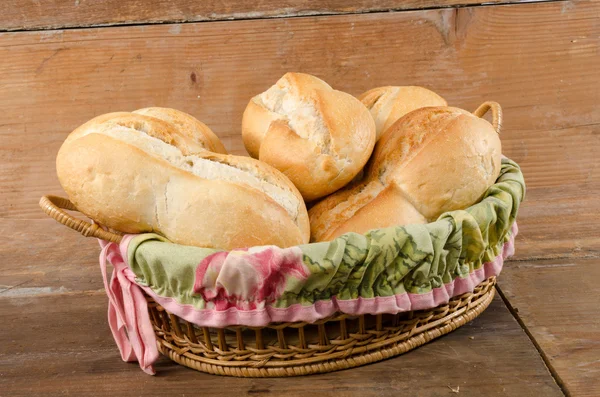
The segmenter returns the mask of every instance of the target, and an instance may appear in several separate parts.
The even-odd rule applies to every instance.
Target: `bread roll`
[[[379,139],[383,132],[403,116],[408,113],[419,108],[426,107],[447,106],[447,102],[437,94],[425,88],[416,86],[386,86],[372,89],[362,94],[359,98],[370,111],[376,123],[376,129],[377,139]]]
[[[285,174],[296,186],[306,201],[311,201],[331,193],[346,185],[363,168],[373,149],[375,141],[375,124],[367,109],[360,101],[348,94],[333,89],[325,82],[313,76],[300,73],[287,73],[271,88],[251,99],[243,115],[242,132],[245,146],[250,155],[273,166]]]
[[[144,110],[137,113],[115,113],[99,116],[74,131],[63,144],[57,156],[57,171],[60,182],[70,199],[81,212],[105,226],[126,233],[156,232],[179,244],[226,249],[272,244],[283,247],[306,243],[309,238],[308,216],[302,197],[290,181],[278,171],[265,164],[250,158],[209,152],[204,146],[219,147],[212,138],[208,140],[190,127],[197,124],[190,120],[175,124],[143,114],[159,115],[164,119],[177,118],[179,114],[168,110]]]
[[[365,171],[365,178],[357,185],[343,189],[326,198],[310,209],[311,237],[313,241],[328,241],[347,232],[365,233],[372,229],[409,224],[432,222],[444,212],[465,208],[477,202],[498,177],[501,163],[501,143],[498,135],[490,123],[463,110],[451,107],[430,107],[416,110],[406,115],[386,130],[376,145],[371,159]]]

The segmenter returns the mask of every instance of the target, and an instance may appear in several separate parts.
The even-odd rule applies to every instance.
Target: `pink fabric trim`
[[[458,278],[443,286],[424,294],[405,293],[387,297],[363,298],[347,300],[339,300],[334,297],[327,301],[320,301],[308,306],[296,304],[286,308],[276,308],[269,306],[261,309],[251,310],[242,310],[235,308],[219,311],[207,309],[197,310],[192,305],[180,304],[175,299],[157,295],[151,288],[144,286],[138,286],[169,312],[200,326],[215,327],[223,327],[232,325],[263,326],[271,322],[289,322],[300,321],[313,322],[339,312],[351,314],[362,314],[395,313],[407,311],[429,309],[447,303],[452,297],[473,291],[475,287],[487,278],[499,275],[502,270],[504,259],[514,254],[514,239],[518,230],[515,222],[512,229],[510,239],[503,247],[502,253],[492,261],[484,264],[482,268],[478,269],[465,278]],[[128,268],[127,276],[134,282],[135,277]]]
[[[147,303],[142,291],[131,278],[132,273],[128,266],[123,258],[127,258],[127,248],[132,236],[126,236],[120,246],[115,243],[110,243],[103,241],[99,241],[102,248],[100,256],[100,265],[105,289],[109,299],[108,312],[108,320],[110,328],[123,360],[129,362],[137,360],[142,370],[151,375],[156,374],[152,365],[159,357],[156,342],[156,338],[150,321]],[[113,265],[114,269],[109,283],[107,275],[107,260]]]

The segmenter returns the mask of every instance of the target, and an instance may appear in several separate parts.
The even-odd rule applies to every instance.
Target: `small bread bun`
[[[338,190],[352,180],[367,162],[375,144],[375,124],[369,112],[361,102],[349,94],[332,89],[327,83],[313,76],[300,73],[287,73],[271,88],[251,99],[244,112],[242,124],[242,133],[245,146],[250,155],[273,166],[285,174],[296,186],[306,201],[312,201]]]
[[[312,241],[329,241],[347,232],[365,233],[372,229],[409,224],[432,222],[444,212],[465,208],[477,202],[498,177],[501,163],[501,143],[498,135],[489,122],[461,109],[450,107],[431,107],[419,109],[407,114],[386,130],[376,145],[373,155],[365,171],[365,177],[361,182],[332,194],[309,209]]]
[[[377,141],[385,130],[406,114],[416,109],[424,107],[447,106],[447,102],[440,96],[434,92],[422,87],[416,86],[385,86],[372,89],[359,96],[359,98],[365,106],[369,109],[376,124]]]
[[[264,163],[245,157],[209,152],[205,147],[217,148],[222,147],[196,123],[192,120],[180,120],[178,112],[167,109],[155,110],[143,110],[138,113],[113,113],[97,117],[77,129],[66,139],[57,156],[57,171],[60,182],[70,199],[81,212],[105,226],[126,233],[156,232],[179,244],[213,248],[230,249],[260,245],[274,245],[286,247],[309,242],[309,228],[307,211],[301,196],[292,183],[280,172]],[[139,113],[152,113],[152,116]]]

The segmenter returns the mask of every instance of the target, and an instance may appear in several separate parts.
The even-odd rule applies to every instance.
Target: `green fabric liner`
[[[500,254],[503,245],[509,238],[509,232],[517,216],[519,206],[525,195],[525,183],[519,166],[510,159],[503,158],[500,174],[495,184],[489,188],[480,202],[466,209],[444,213],[434,222],[422,225],[410,225],[373,230],[364,235],[348,233],[330,242],[316,243],[298,246],[302,253],[302,261],[308,270],[308,278],[286,277],[285,286],[282,293],[269,303],[272,307],[284,308],[297,303],[307,305],[336,296],[340,300],[391,296],[404,293],[424,294],[459,277],[465,277]],[[157,295],[174,298],[179,304],[188,304],[197,309],[214,308],[193,290],[197,266],[207,257],[221,250],[176,245],[155,234],[143,234],[133,238],[128,247],[128,262],[140,285],[149,286]],[[255,297],[246,296],[249,302]]]

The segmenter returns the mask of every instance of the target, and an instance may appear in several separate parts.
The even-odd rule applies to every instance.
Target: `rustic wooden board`
[[[106,324],[106,300],[104,296],[84,294],[72,295],[56,294],[46,296],[23,298],[0,298],[0,323],[4,325],[0,337],[0,381],[3,395],[18,396],[70,394],[79,395],[111,396],[115,395],[150,396],[199,394],[211,396],[272,395],[305,396],[310,393],[326,396],[441,396],[454,395],[450,388],[458,389],[460,396],[563,396],[532,344],[498,297],[479,318],[448,335],[403,356],[360,368],[328,374],[282,379],[261,379],[225,378],[199,373],[162,359],[156,367],[158,375],[154,377],[144,374],[137,365],[122,363]]]
[[[585,184],[580,190],[571,187],[533,188],[529,190],[518,217],[519,233],[516,242],[516,255],[510,260],[520,260],[566,258],[600,258],[600,202],[598,189]]]
[[[482,3],[482,0],[404,0],[400,2],[392,0],[356,0],[351,2],[344,0],[313,1],[309,0],[266,0],[250,1],[238,0],[230,1],[210,0],[206,1],[182,0],[175,1],[163,0],[132,1],[110,0],[99,1],[85,0],[47,0],[42,2],[34,0],[4,0],[0,5],[0,30],[20,30],[91,26],[100,26],[126,24],[205,21],[283,17],[310,15],[361,13],[368,12],[474,5]],[[526,0],[489,0],[486,4],[497,4],[516,3]]]
[[[67,293],[85,291],[98,291],[104,288],[99,269],[98,259],[100,248],[96,240],[91,238],[85,238],[78,233],[70,230],[49,218],[40,220],[0,219],[0,235],[5,236],[0,247],[0,256],[2,260],[0,266],[0,296],[21,296],[62,292]]]
[[[61,192],[55,173],[54,158],[63,139],[75,127],[98,114],[153,105],[174,107],[190,112],[212,126],[232,153],[245,154],[239,134],[240,117],[248,99],[266,88],[287,70],[306,71],[323,77],[335,87],[358,94],[371,87],[387,84],[420,84],[436,89],[453,104],[473,110],[482,100],[497,99],[505,108],[505,121],[502,136],[505,153],[522,165],[530,191],[521,213],[517,258],[572,256],[584,257],[599,256],[600,238],[592,231],[600,229],[597,195],[600,191],[600,161],[596,153],[600,146],[600,90],[598,2],[555,2],[547,3],[358,15],[207,23],[0,34],[0,57],[11,60],[0,64],[2,122],[0,128],[0,218],[37,219],[45,217],[36,204],[42,194]]]
[[[568,259],[524,262],[515,262],[507,264],[500,278],[501,289],[527,328],[539,345],[568,391],[574,396],[600,396],[600,317],[599,313],[600,295],[600,258],[585,260]]]

